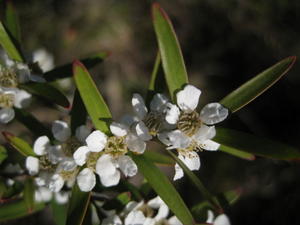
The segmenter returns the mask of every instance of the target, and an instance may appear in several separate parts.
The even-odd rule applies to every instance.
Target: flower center
[[[187,113],[185,112],[180,114],[179,119],[177,123],[177,128],[185,134],[190,137],[194,135],[198,130],[201,126],[202,122],[199,115],[196,111],[191,111],[193,112]]]
[[[145,125],[148,127],[149,131],[149,132],[152,136],[156,136],[159,131],[160,131],[162,122],[163,120],[163,115],[160,113],[154,112],[152,111],[148,113],[144,120]]]
[[[60,171],[60,173],[59,173],[64,180],[73,180],[74,177],[76,177],[79,171],[79,168],[77,167],[74,169],[69,171],[65,170]]]
[[[48,158],[48,157],[44,155],[40,157],[39,158],[39,165],[42,170],[45,170],[49,172],[55,172],[57,166],[51,163],[51,162]]]
[[[127,147],[124,136],[122,137],[112,136],[110,137],[109,137],[105,147],[105,153],[107,153],[115,157],[126,154],[128,150]]]
[[[18,83],[16,73],[11,69],[1,67],[0,70],[0,86],[5,87],[17,87]]]
[[[13,107],[14,101],[14,95],[12,94],[4,94],[0,93],[0,107],[3,108],[9,108]]]
[[[86,166],[94,171],[95,169],[96,164],[98,159],[103,153],[104,152],[90,152],[86,161]]]
[[[62,150],[66,156],[71,157],[73,156],[73,154],[81,145],[80,141],[75,137],[70,137],[67,141],[62,144]]]

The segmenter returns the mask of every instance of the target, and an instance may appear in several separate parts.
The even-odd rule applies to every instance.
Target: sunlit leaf
[[[24,59],[21,53],[17,47],[12,37],[9,33],[9,32],[4,26],[0,20],[0,44],[5,50],[10,58],[17,61],[22,62],[23,62],[23,58]]]
[[[174,187],[165,175],[149,160],[143,155],[139,155],[131,154],[131,156],[137,165],[140,173],[144,176],[155,191],[168,206],[177,217],[183,224],[187,224],[191,225],[195,224],[194,220],[189,210],[180,196]]]
[[[235,112],[243,107],[260,95],[269,88],[291,69],[296,59],[294,55],[279,62],[271,67],[267,69],[248,81],[221,100],[220,103],[226,107],[232,111],[230,112]]]
[[[213,139],[225,146],[229,146],[230,148],[256,155],[275,159],[286,160],[300,159],[300,151],[295,148],[279,142],[270,140],[265,138],[255,136],[251,134],[224,128],[217,128],[217,132],[216,137]]]
[[[214,198],[212,194],[208,191],[200,179],[183,163],[175,154],[170,151],[168,151],[168,152],[183,170],[190,180],[195,186],[202,194],[204,198],[208,200],[211,204],[217,211],[222,211],[222,208],[220,204],[217,199]]]
[[[33,133],[37,136],[40,136],[45,135],[52,139],[52,132],[38,120],[31,114],[22,109],[16,108],[14,108],[15,114],[15,118],[26,127]]]
[[[158,3],[154,3],[152,7],[152,14],[154,27],[158,43],[163,67],[165,74],[166,80],[169,90],[171,98],[175,101],[175,95],[174,97],[175,92],[182,88],[184,84],[188,83],[188,78],[183,58],[177,38],[170,20],[166,12],[162,9]]]
[[[15,8],[11,0],[8,0],[7,2],[6,0],[5,18],[5,24],[14,39],[19,43],[21,42],[21,31],[18,16]]]
[[[30,177],[28,177],[25,182],[24,189],[24,200],[26,204],[28,212],[29,213],[33,210],[34,206],[34,195],[35,189],[33,179]]]
[[[86,124],[87,112],[84,104],[77,89],[76,88],[72,105],[71,113],[70,111],[71,119],[71,130],[73,135],[75,135],[76,128],[77,128],[82,125],[84,125]]]
[[[1,164],[7,157],[7,151],[5,147],[1,145],[0,146],[0,166]]]
[[[44,73],[44,78],[48,81],[53,81],[57,79],[60,79],[70,77],[73,75],[72,66],[71,62],[70,64],[67,64],[57,67],[54,69]],[[109,54],[105,52],[101,52],[101,53],[96,54],[84,59],[82,59],[80,60],[84,66],[88,69],[89,69],[95,66],[103,61],[108,55]]]
[[[89,115],[90,116],[95,127],[105,133],[109,133],[110,132],[108,123],[111,119],[111,114],[103,98],[99,92],[96,86],[89,73],[82,63],[76,60],[73,64],[74,79],[79,92],[82,99]]]
[[[27,156],[35,156],[35,154],[32,148],[27,142],[20,138],[8,132],[2,132],[7,142],[14,148],[19,151],[22,155]]]
[[[84,218],[86,214],[89,204],[90,200],[91,192],[82,192],[79,188],[77,184],[76,183],[73,187],[72,192],[71,199],[70,199],[68,208],[66,225],[79,225],[83,224]]]
[[[30,93],[36,95],[45,99],[53,103],[57,104],[66,108],[70,105],[68,100],[64,94],[60,91],[51,85],[46,83],[29,82],[31,83],[27,83],[20,85],[19,84],[20,88],[24,89]]]
[[[31,212],[28,212],[27,205],[25,201],[25,200],[22,199],[14,201],[5,203],[4,203],[0,205],[0,222],[4,222],[5,221],[19,218],[27,216],[41,210],[45,208],[45,204],[43,203],[36,203],[34,204],[32,209]]]

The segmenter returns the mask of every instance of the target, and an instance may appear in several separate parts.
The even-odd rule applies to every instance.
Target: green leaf
[[[18,108],[14,108],[15,114],[15,118],[26,127],[33,133],[37,136],[47,135],[50,139],[53,139],[53,136],[51,131],[46,127],[38,120],[31,114],[27,112],[24,110]]]
[[[44,73],[44,78],[48,81],[53,81],[57,79],[68,78],[66,77],[71,77],[73,73],[72,70],[72,64],[69,63],[58,67],[54,69]],[[84,59],[79,60],[84,64],[85,67],[89,69],[104,61],[103,60],[108,56],[108,53],[104,52],[101,52]]]
[[[5,221],[19,218],[27,216],[41,210],[45,208],[45,204],[43,203],[36,203],[34,204],[32,209],[31,212],[28,212],[27,205],[25,201],[25,200],[22,199],[11,202],[8,202],[0,205],[0,222],[4,222]]]
[[[68,100],[64,94],[60,91],[51,85],[46,83],[29,82],[31,83],[27,83],[19,85],[21,87],[20,88],[24,89],[30,93],[36,95],[45,99],[53,103],[57,104],[66,108],[70,105]]]
[[[295,148],[279,142],[270,140],[265,138],[257,137],[251,134],[224,128],[217,128],[216,137],[213,139],[217,142],[225,146],[229,146],[230,148],[256,155],[275,159],[284,160],[291,160],[300,158],[300,151]]]
[[[154,3],[152,7],[152,14],[154,27],[159,47],[160,55],[161,55],[162,63],[165,74],[166,81],[169,89],[170,95],[175,103],[175,92],[182,88],[183,85],[188,83],[188,78],[183,58],[177,38],[170,20],[168,16],[158,3]]]
[[[237,111],[249,103],[264,92],[269,88],[291,69],[296,60],[296,56],[291,56],[279,62],[271,67],[267,69],[248,81],[221,100],[220,103],[233,112]]]
[[[27,142],[20,138],[8,132],[2,132],[3,135],[8,143],[14,148],[19,151],[22,155],[27,156],[35,156],[35,154],[32,148]]]
[[[105,133],[109,134],[110,132],[108,123],[111,119],[111,114],[103,98],[99,92],[96,86],[89,73],[82,63],[76,60],[73,64],[73,70],[75,82],[81,97],[87,110],[88,114],[89,114],[96,129],[100,130]]]
[[[180,196],[174,187],[165,175],[149,160],[145,156],[141,155],[130,154],[133,160],[134,160],[138,167],[139,172],[143,174],[143,175],[156,192],[172,211],[183,224],[187,224],[191,225],[195,224],[194,220],[189,210]]]
[[[166,155],[153,151],[150,151],[148,150],[144,152],[144,156],[148,159],[155,163],[163,165],[172,165],[174,164],[174,160]]]
[[[215,199],[211,193],[206,189],[204,185],[201,181],[184,163],[171,151],[167,151],[173,158],[183,170],[190,180],[198,190],[202,193],[203,197],[209,201],[214,208],[218,211],[223,211],[221,206],[217,199]]]
[[[15,41],[14,41],[12,36],[9,33],[9,32],[2,23],[0,20],[0,44],[5,50],[10,58],[17,61],[22,62],[24,61],[24,58],[19,50],[16,46]]]
[[[21,181],[14,180],[14,181],[13,185],[11,185],[7,184],[6,179],[5,179],[2,177],[0,177],[0,203],[1,201],[1,200],[8,199],[13,197],[19,194],[23,191],[23,183],[19,182]]]
[[[79,225],[83,224],[84,218],[86,214],[89,205],[91,194],[91,192],[82,192],[79,188],[77,184],[73,186],[71,198],[69,202],[67,217],[66,225]]]
[[[54,200],[52,200],[50,204],[53,217],[54,221],[56,225],[65,225],[67,216],[67,205],[65,204],[59,204]]]
[[[29,213],[33,210],[34,206],[34,197],[35,189],[33,179],[32,177],[28,177],[25,181],[24,190],[24,200],[26,204],[28,212]]]
[[[75,91],[72,107],[70,114],[71,116],[71,130],[73,135],[75,135],[76,129],[77,128],[82,125],[85,125],[86,123],[87,112],[83,102],[77,89]]]
[[[235,156],[243,159],[250,160],[255,160],[255,156],[252,154],[247,152],[241,151],[235,148],[233,148],[229,146],[223,145],[224,144],[220,145],[219,150]]]
[[[7,156],[7,151],[5,147],[1,145],[0,146],[0,165],[1,165],[3,161],[7,158],[8,154]]]
[[[12,1],[8,0],[7,2],[6,0],[5,18],[5,24],[8,29],[15,40],[19,43],[21,42],[21,31],[18,16],[15,8],[13,4],[12,5]]]

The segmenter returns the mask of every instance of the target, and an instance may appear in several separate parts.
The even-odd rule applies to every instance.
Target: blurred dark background
[[[125,112],[131,112],[130,100],[132,93],[137,92],[145,95],[157,49],[157,45],[151,20],[150,11],[152,1],[130,0],[119,1],[115,0],[43,0],[14,0],[14,4],[19,13],[24,51],[31,52],[41,47],[46,48],[55,58],[55,64],[59,65],[98,51],[107,51],[112,53],[105,62],[91,71],[116,120]],[[218,101],[248,79],[284,58],[293,55],[299,56],[300,48],[300,0],[267,0],[263,1],[251,0],[180,0],[176,1],[158,1],[171,18],[182,49],[191,83],[202,90],[201,106],[213,101]],[[300,201],[300,168],[297,162],[278,161],[259,157],[254,161],[245,161],[221,152],[204,152],[200,154],[202,166],[198,174],[213,193],[239,188],[243,193],[241,199],[227,211],[233,225],[263,224],[282,225],[300,224],[298,213]],[[299,63],[297,62],[288,74],[268,91],[224,122],[221,126],[232,128],[285,143],[299,148],[300,129],[300,109],[299,105],[300,71]],[[48,125],[56,118],[67,118],[67,113],[58,114],[56,109],[33,107],[29,110]],[[198,193],[187,179],[175,183],[189,206],[196,204]],[[13,130],[26,136],[26,129],[19,125],[10,125],[6,130]],[[33,225],[38,216],[29,220]]]

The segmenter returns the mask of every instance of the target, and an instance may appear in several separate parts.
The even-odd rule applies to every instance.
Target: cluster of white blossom
[[[75,180],[82,191],[87,192],[92,190],[96,184],[96,175],[98,175],[103,186],[108,187],[116,185],[120,182],[121,172],[127,177],[131,177],[137,174],[137,166],[130,156],[129,152],[136,154],[143,154],[146,149],[146,143],[155,136],[165,145],[167,150],[176,149],[178,153],[178,157],[186,164],[189,169],[196,170],[200,168],[200,160],[197,151],[204,149],[213,151],[218,149],[219,144],[211,140],[215,135],[216,132],[213,124],[223,121],[228,115],[228,110],[218,103],[211,103],[206,105],[199,114],[196,110],[201,91],[192,85],[186,85],[183,90],[177,92],[177,105],[172,104],[163,94],[156,94],[153,98],[150,104],[150,109],[147,108],[143,99],[139,94],[134,94],[132,100],[132,104],[134,112],[134,116],[127,115],[123,117],[120,123],[114,122],[110,123],[110,130],[111,134],[108,135],[99,130],[92,131],[85,126],[78,127],[75,137],[71,137],[71,132],[67,124],[62,121],[55,121],[52,128],[53,135],[56,139],[56,143],[52,144],[47,136],[39,137],[35,142],[33,148],[36,156],[29,156],[26,161],[26,166],[30,174],[36,176],[35,180],[38,186],[47,186],[52,192],[57,192],[61,190],[65,183],[70,187],[74,184]],[[181,178],[183,176],[183,172],[179,165],[176,163],[174,180]]]

